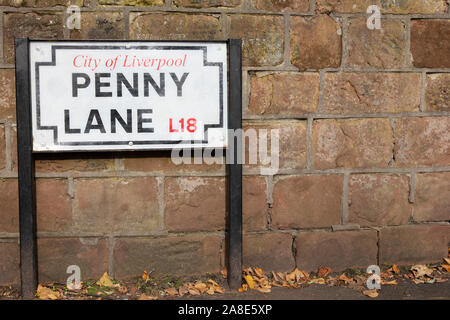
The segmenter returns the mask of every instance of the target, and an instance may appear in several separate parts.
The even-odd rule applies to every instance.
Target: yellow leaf
[[[195,283],[194,286],[195,288],[199,290],[207,288],[207,285],[204,283],[199,281]]]
[[[396,274],[399,274],[400,272],[400,270],[396,264],[393,264],[392,267],[387,270],[388,272],[392,272]]]
[[[142,279],[146,281],[147,283],[149,281],[149,277],[147,271],[144,271],[143,275],[142,273]]]
[[[159,297],[151,296],[147,296],[144,292],[139,298],[138,300],[157,300],[158,298]]]
[[[370,297],[371,298],[375,298],[379,295],[376,289],[371,289],[373,290],[365,290],[364,289],[363,294]]]
[[[450,265],[450,259],[448,258],[444,258],[444,261],[447,262],[445,263]]]
[[[205,292],[210,295],[214,295],[215,292],[213,288],[210,288]]]
[[[108,287],[113,287],[113,284],[107,273],[106,271],[96,284],[101,286]]]
[[[219,293],[223,294],[224,293],[223,289],[219,286],[214,286],[214,290]]]
[[[339,276],[338,280],[344,281],[346,284],[352,282],[352,279],[347,277],[344,272],[341,276]]]
[[[215,280],[209,279],[206,281],[214,285],[215,286],[219,286],[219,284],[214,281]]]
[[[59,292],[55,292],[52,290],[39,284],[37,289],[36,296],[43,300],[56,300],[61,297],[60,293]]]
[[[241,288],[238,289],[239,292],[246,292],[248,288],[248,285],[247,284],[243,284]]]
[[[250,289],[254,289],[255,286],[254,281],[251,275],[245,275],[244,278],[246,281]]]

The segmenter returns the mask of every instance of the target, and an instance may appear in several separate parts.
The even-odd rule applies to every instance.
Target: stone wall
[[[0,284],[17,284],[19,280],[17,170],[14,61],[14,38],[76,39],[201,40],[243,38],[243,115],[245,128],[280,128],[280,171],[274,176],[260,176],[259,165],[246,165],[244,169],[243,217],[244,221],[244,264],[269,270],[314,269],[324,265],[339,271],[348,267],[395,263],[404,264],[438,261],[447,254],[450,230],[450,12],[445,0],[122,0],[0,0],[0,126]],[[195,274],[220,271],[224,266],[225,212],[225,167],[220,165],[174,165],[167,152],[96,154],[39,156],[36,162],[39,272],[40,281],[65,281],[67,265],[80,265],[83,279],[99,277],[105,271],[115,278],[125,278],[141,274],[143,270],[173,274]],[[82,6],[82,29],[73,31],[65,28],[66,6],[70,4]],[[369,30],[366,26],[366,8],[374,3],[382,9],[382,30]]]

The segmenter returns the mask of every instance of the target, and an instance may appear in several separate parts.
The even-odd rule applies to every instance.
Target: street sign
[[[227,42],[103,42],[83,41],[71,42],[31,41],[29,49],[33,147],[33,152],[64,151],[100,151],[164,149],[194,147],[222,148],[227,146],[227,81]]]

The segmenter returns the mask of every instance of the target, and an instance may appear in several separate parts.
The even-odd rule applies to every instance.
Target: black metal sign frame
[[[15,54],[17,133],[18,175],[20,240],[20,263],[21,289],[22,299],[30,299],[34,298],[38,282],[36,211],[35,172],[34,164],[35,160],[32,144],[32,130],[30,76],[29,45],[31,40],[27,38],[16,38],[16,56]],[[226,194],[227,212],[226,245],[228,277],[229,288],[236,289],[241,286],[242,272],[242,164],[238,162],[238,152],[233,152],[233,158],[231,164],[227,164],[227,190]],[[241,64],[242,58],[241,39],[229,39],[227,43],[228,51],[228,129],[235,130],[242,128],[242,68]],[[234,139],[238,139],[233,135],[229,135],[229,143],[235,143]],[[132,42],[120,40],[101,40],[97,42],[109,41]],[[186,42],[184,41],[157,41],[161,42]],[[198,42],[215,42],[219,41],[194,41]]]

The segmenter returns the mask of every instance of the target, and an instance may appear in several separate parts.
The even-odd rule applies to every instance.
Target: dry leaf
[[[255,274],[259,277],[264,277],[264,274],[261,268],[254,268]]]
[[[399,283],[395,280],[389,281],[381,280],[381,284],[384,285],[396,285]]]
[[[256,290],[260,291],[258,292],[266,293],[270,293],[271,291],[271,289],[269,288],[256,288]]]
[[[180,296],[184,296],[185,294],[189,293],[188,289],[183,286],[181,286],[178,291]]]
[[[396,264],[393,264],[392,267],[387,270],[388,272],[392,272],[396,274],[399,274],[400,272],[400,270]]]
[[[318,269],[318,277],[325,277],[332,272],[332,269],[327,267],[323,267]]]
[[[246,292],[248,288],[248,285],[247,284],[243,284],[241,288],[238,289],[239,292]]]
[[[113,284],[107,273],[108,272],[105,272],[102,277],[98,280],[96,284],[101,286],[108,287],[113,287]]]
[[[177,295],[178,294],[178,290],[175,288],[167,288],[169,289],[165,289],[165,292],[171,296]]]
[[[190,289],[188,290],[191,295],[200,295],[200,292],[196,289]]]
[[[147,271],[144,271],[143,275],[142,273],[142,279],[146,281],[147,283],[149,280],[150,279],[148,274]]]
[[[248,285],[250,289],[254,289],[255,285],[254,281],[251,275],[245,275],[244,278]]]
[[[220,272],[224,278],[227,278],[227,270],[225,269],[221,270]]]
[[[223,294],[224,292],[224,290],[219,286],[214,286],[214,290],[218,293],[219,293]]]
[[[322,278],[315,278],[313,279],[312,279],[307,283],[312,284],[325,284],[325,280]]]
[[[450,265],[448,264],[443,264],[440,266],[448,272],[450,272]]]
[[[351,282],[353,281],[352,279],[347,277],[344,272],[343,274],[340,274],[342,275],[338,277],[338,280],[343,281],[345,282],[343,283],[347,283],[346,284]]]
[[[414,273],[415,278],[419,278],[424,276],[428,276],[431,277],[433,272],[433,270],[424,265],[413,265],[410,270]]]
[[[424,280],[416,279],[411,280],[416,284],[423,284],[426,282]]]
[[[439,283],[445,282],[449,280],[447,279],[439,278],[435,278],[436,282]]]
[[[219,284],[214,281],[215,280],[209,279],[206,281],[214,285],[215,286],[219,286]]]
[[[157,300],[158,298],[159,297],[153,296],[147,296],[144,292],[139,298],[138,300]]]
[[[125,286],[120,286],[118,289],[118,290],[121,294],[125,294],[129,291],[128,290]]]
[[[448,258],[443,258],[447,265],[448,263],[450,266],[450,259]]]
[[[61,297],[60,293],[52,290],[39,284],[37,289],[36,296],[43,300],[56,300]]]
[[[376,289],[371,289],[373,290],[365,290],[364,289],[363,294],[370,297],[371,298],[375,298],[379,295]]]

